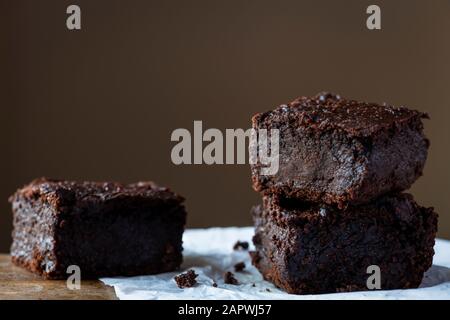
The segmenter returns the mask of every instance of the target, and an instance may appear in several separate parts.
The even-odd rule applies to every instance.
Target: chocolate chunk
[[[195,286],[197,283],[196,278],[198,277],[198,273],[197,275],[194,270],[191,269],[186,272],[181,274],[174,277],[174,279],[177,284],[179,288],[187,288]]]

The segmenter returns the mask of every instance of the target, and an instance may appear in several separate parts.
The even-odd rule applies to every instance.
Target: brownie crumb
[[[216,282],[215,282],[211,285],[216,288],[218,287],[218,286]]]
[[[248,250],[249,246],[249,243],[246,241],[238,241],[234,244],[233,249],[236,250]]]
[[[246,266],[244,262],[240,262],[236,264],[235,263],[234,268],[235,272],[242,272],[245,268]]]
[[[253,282],[252,287],[256,287],[256,284],[254,283]]]
[[[186,272],[181,274],[174,277],[174,279],[177,284],[179,288],[187,288],[195,286],[197,283],[196,278],[198,277],[198,273],[197,275],[194,270],[191,269]]]
[[[268,288],[266,288],[267,293],[268,292],[270,292],[272,291]]]
[[[239,283],[236,278],[235,278],[233,273],[228,271],[224,275],[224,282],[227,284],[238,285]]]

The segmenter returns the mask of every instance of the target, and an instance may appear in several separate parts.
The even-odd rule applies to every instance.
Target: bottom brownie
[[[380,268],[381,280],[381,289],[415,288],[419,286],[424,273],[432,264],[434,240],[437,227],[437,215],[432,208],[424,208],[417,205],[410,194],[400,194],[381,198],[369,204],[340,210],[330,207],[267,196],[263,198],[263,206],[257,206],[252,209],[256,227],[253,241],[257,250],[251,253],[253,263],[260,271],[264,278],[290,293],[309,294],[367,290],[367,281],[371,274],[366,271],[369,266],[376,265]]]

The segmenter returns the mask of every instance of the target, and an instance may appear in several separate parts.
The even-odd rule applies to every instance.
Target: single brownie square
[[[426,160],[429,143],[423,133],[422,118],[428,118],[426,114],[400,107],[347,100],[333,94],[323,93],[313,97],[301,97],[287,105],[283,105],[272,111],[255,115],[252,120],[254,129],[278,129],[280,138],[279,151],[279,171],[274,175],[261,175],[261,163],[252,165],[253,189],[264,194],[281,194],[287,197],[297,198],[308,201],[338,204],[341,208],[350,203],[354,204],[367,202],[389,192],[398,192],[408,189],[421,174]]]
[[[63,279],[69,276],[66,272],[68,266],[73,265],[80,267],[82,279],[93,278],[104,276],[127,276],[158,273],[172,271],[178,268],[182,261],[182,236],[186,219],[186,212],[183,203],[184,199],[167,189],[148,182],[126,185],[115,183],[74,182],[51,180],[42,178],[34,181],[16,192],[10,199],[13,211],[13,239],[11,254],[13,262],[49,279]]]
[[[256,231],[253,241],[257,250],[252,253],[252,262],[260,271],[265,279],[272,282],[289,293],[304,294],[312,294],[367,290],[367,281],[371,273],[367,274],[367,268],[372,265],[380,267],[381,289],[417,288],[421,282],[424,273],[432,264],[434,240],[437,227],[437,215],[432,208],[424,208],[417,205],[410,194],[399,194],[383,197],[366,205],[350,206],[341,211],[331,206],[301,202],[297,200],[263,197],[263,206],[257,206],[253,208]]]

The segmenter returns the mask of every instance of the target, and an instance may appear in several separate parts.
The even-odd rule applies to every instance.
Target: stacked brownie
[[[365,103],[344,99],[337,95],[322,93],[312,97],[301,97],[272,111],[255,115],[252,120],[254,129],[279,129],[279,171],[273,175],[261,175],[261,162],[251,166],[254,189],[263,195],[263,204],[252,209],[256,228],[254,242],[256,249],[252,254],[253,263],[261,272],[265,278],[288,292],[301,294],[367,290],[368,267],[374,265],[380,268],[381,289],[412,288],[419,286],[424,273],[432,264],[434,239],[437,228],[437,215],[432,208],[423,208],[416,203],[411,195],[402,192],[410,187],[421,174],[426,160],[429,142],[423,133],[422,119],[427,118],[425,114],[402,107]]]

